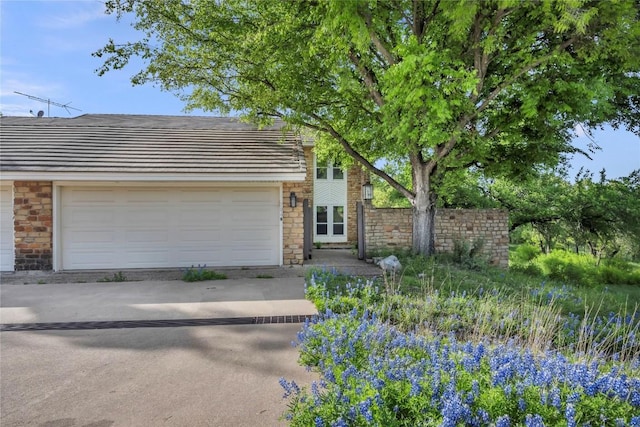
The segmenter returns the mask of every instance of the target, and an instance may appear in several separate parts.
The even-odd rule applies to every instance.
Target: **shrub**
[[[542,253],[541,249],[539,247],[529,244],[520,244],[515,250],[510,253],[510,261],[517,265],[520,264],[524,264],[535,259],[537,257]]]
[[[578,284],[595,284],[595,279],[596,271],[595,260],[592,256],[583,254],[577,254],[560,250],[554,250],[551,253],[539,256],[535,261],[542,269],[545,275],[554,280],[566,281]]]
[[[483,266],[487,262],[482,257],[482,249],[484,246],[484,239],[479,238],[471,242],[464,240],[455,240],[452,255],[452,260],[456,263],[472,269],[479,268]]]
[[[510,264],[510,270],[515,272],[519,272],[533,277],[542,276],[543,272],[542,268],[537,264],[533,262],[528,262],[523,264]]]
[[[182,280],[186,282],[190,282],[210,280],[220,280],[228,278],[224,273],[219,273],[215,271],[206,269],[206,265],[194,267],[193,265],[189,268],[185,269],[183,273]]]
[[[601,265],[597,271],[597,279],[599,283],[606,284],[617,284],[640,285],[640,271],[632,271],[623,267],[622,269],[617,265]]]

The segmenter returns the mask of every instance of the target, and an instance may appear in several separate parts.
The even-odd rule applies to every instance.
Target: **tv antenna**
[[[24,96],[28,97],[30,99],[42,102],[47,103],[47,117],[50,117],[50,107],[51,105],[63,108],[70,114],[72,113],[69,110],[83,111],[77,108],[69,106],[70,102],[64,104],[52,101],[50,99],[46,99],[30,95],[16,91],[14,93]],[[37,117],[42,117],[39,113]]]

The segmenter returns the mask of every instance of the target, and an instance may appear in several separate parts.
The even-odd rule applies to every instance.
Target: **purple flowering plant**
[[[313,384],[310,391],[301,391],[284,380],[290,401],[289,418],[292,426],[323,425],[378,426],[472,426],[505,425],[511,426],[574,425],[640,425],[640,377],[613,363],[576,363],[557,351],[537,355],[515,344],[489,346],[482,343],[459,342],[453,336],[429,337],[410,332],[402,332],[368,312],[359,313],[356,309],[346,314],[337,314],[330,311],[305,324],[298,337],[301,362],[320,372],[321,381]]]
[[[637,317],[615,315],[587,322],[575,316],[562,316],[556,311],[544,312],[530,307],[519,313],[512,301],[492,293],[471,295],[431,293],[420,300],[381,293],[372,281],[343,281],[337,286],[331,287],[331,273],[312,277],[307,284],[307,296],[324,310],[320,316],[304,325],[297,339],[301,363],[317,371],[321,378],[307,390],[281,379],[290,406],[286,416],[292,426],[412,426],[416,425],[433,426],[640,426],[640,365],[635,336],[627,336],[616,346],[611,346],[611,329],[627,335],[637,330]],[[554,333],[545,336],[546,344],[532,347],[526,337],[527,332],[542,327],[550,328]],[[552,312],[553,327],[538,319]],[[488,322],[488,328],[473,331],[474,322]],[[478,317],[483,310],[490,312],[488,316]],[[609,344],[598,347],[599,340]],[[430,312],[427,317],[415,313]],[[621,358],[620,348],[626,349]],[[494,305],[487,305],[488,297]]]

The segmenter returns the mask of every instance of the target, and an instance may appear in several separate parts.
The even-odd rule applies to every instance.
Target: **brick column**
[[[303,263],[304,237],[303,207],[302,198],[304,182],[285,182],[283,185],[283,265],[300,265]],[[291,192],[295,192],[297,196],[297,206],[291,209],[289,198]]]
[[[14,181],[14,217],[15,271],[32,270],[52,270],[52,181]]]
[[[363,171],[362,167],[357,163],[348,170],[347,177],[347,240],[349,244],[357,244],[357,202],[362,201],[362,186],[367,180],[369,175]]]

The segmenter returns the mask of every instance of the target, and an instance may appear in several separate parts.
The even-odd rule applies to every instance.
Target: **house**
[[[331,244],[353,244],[356,240],[356,203],[360,198],[364,175],[358,167],[347,170],[316,162],[311,144],[304,144],[300,136],[284,130],[282,122],[261,130],[233,118],[127,115],[88,115],[71,118],[0,117],[0,270],[64,270],[186,267],[199,264],[210,266],[237,266],[294,265],[303,263],[304,228],[303,209],[305,199],[312,215],[313,241]]]

